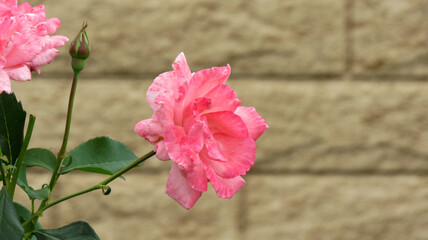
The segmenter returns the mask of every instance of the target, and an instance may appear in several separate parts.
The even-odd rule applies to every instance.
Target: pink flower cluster
[[[152,118],[141,121],[135,125],[135,131],[154,145],[157,157],[161,160],[172,160],[173,163],[165,190],[167,194],[178,202],[186,209],[190,209],[200,197],[203,191],[207,191],[207,181],[211,182],[219,198],[230,198],[243,186],[245,182],[241,175],[245,175],[253,165],[256,154],[256,141],[269,126],[253,107],[242,107],[233,89],[225,84],[230,74],[230,66],[209,68],[192,74],[187,64],[184,54],[180,53],[173,64],[173,71],[163,73],[157,77],[147,91],[147,99],[150,106],[154,111]]]
[[[45,10],[43,5],[32,7],[29,3],[25,2],[19,6],[16,0],[0,0],[0,93],[4,91],[10,94],[11,90],[10,79],[21,81],[26,81],[31,79],[31,70],[40,73],[40,66],[50,63],[60,52],[54,47],[61,47],[69,40],[64,36],[49,36],[48,34],[54,33],[60,25],[60,20],[57,18],[46,19]]]

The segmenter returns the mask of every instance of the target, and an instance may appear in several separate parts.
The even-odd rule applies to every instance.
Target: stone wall
[[[229,83],[237,92],[244,105],[255,106],[271,127],[259,140],[256,164],[245,178],[247,183],[232,200],[219,200],[211,188],[198,202],[192,210],[186,212],[163,192],[171,163],[153,159],[125,176],[127,181],[118,180],[111,184],[112,194],[107,197],[95,192],[50,209],[41,220],[45,227],[58,227],[80,219],[90,222],[103,240],[124,239],[329,239],[426,239],[428,228],[428,165],[428,2],[424,0],[292,0],[236,0],[232,1],[206,0],[189,1],[179,0],[103,0],[38,0],[30,3],[45,4],[48,16],[61,18],[62,25],[58,32],[72,39],[85,19],[89,22],[88,32],[93,48],[93,53],[80,79],[76,101],[70,148],[95,136],[106,135],[126,143],[138,156],[150,150],[150,146],[133,132],[133,124],[152,115],[145,99],[145,91],[155,76],[168,70],[177,53],[184,51],[192,71],[217,65],[231,64],[232,74]],[[13,89],[28,111],[38,117],[31,147],[44,147],[57,151],[61,141],[71,74],[65,46],[60,56],[29,83],[13,83]],[[61,178],[55,198],[79,190],[100,180],[100,176],[89,176],[83,173],[71,173]],[[37,187],[46,181],[47,173],[34,168],[30,178]]]

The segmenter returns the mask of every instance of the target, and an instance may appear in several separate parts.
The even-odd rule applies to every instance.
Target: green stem
[[[6,178],[5,173],[3,167],[3,162],[2,164],[3,160],[1,158],[0,160],[0,173],[2,177],[3,185],[4,187],[5,185],[6,189],[9,189],[9,185],[7,180],[6,182]],[[2,157],[3,156],[2,151],[0,146],[0,157]]]
[[[152,149],[152,151],[139,158],[127,166],[117,172],[104,180],[93,186],[79,192],[69,195],[57,200],[50,203],[43,208],[43,210],[45,210],[61,202],[80,195],[90,192],[94,190],[103,188],[105,186],[109,183],[117,178],[130,170],[146,160],[155,154],[155,153]]]
[[[5,174],[2,163],[1,159],[0,161],[0,172],[3,184],[3,186],[4,186],[8,189],[9,189],[8,185],[6,181]]]
[[[23,144],[21,148],[19,156],[15,166],[16,167],[14,172],[12,176],[12,180],[10,185],[10,189],[9,193],[12,200],[13,200],[16,186],[19,175],[26,152],[27,149],[31,138],[34,126],[35,120],[36,120],[35,116],[31,115],[30,116],[28,125]]]
[[[53,172],[51,178],[49,185],[50,190],[52,191],[56,183],[58,176],[59,171],[63,160],[64,159],[68,141],[69,137],[71,122],[75,95],[79,78],[79,73],[81,72],[74,72],[72,87],[70,92],[69,103],[68,107],[66,123],[63,140],[60,150],[57,157],[57,162]]]
[[[66,200],[79,196],[92,191],[106,187],[106,185],[125,173],[137,166],[152,156],[156,154],[153,150],[141,157],[136,160],[122,169],[118,171],[114,174],[102,181],[86,189],[61,198],[50,203],[42,207],[27,220],[23,223],[24,228],[29,222],[30,222],[34,219],[36,219],[47,209]]]
[[[64,158],[64,156],[66,149],[68,141],[71,123],[72,113],[74,104],[74,100],[77,87],[78,79],[79,81],[79,76],[80,72],[74,72],[72,87],[70,92],[68,109],[67,114],[67,119],[64,134],[62,145],[60,150],[58,154],[58,158]]]
[[[57,161],[53,172],[52,173],[49,185],[49,189],[52,193],[52,191],[55,185],[60,174],[60,171],[61,165],[64,159],[68,141],[70,130],[72,115],[74,103],[75,94],[76,94],[77,85],[79,78],[80,71],[74,71],[72,86],[70,92],[69,101],[68,105],[67,116],[63,140],[60,150],[58,153],[57,157]],[[48,200],[43,200],[40,205],[37,211],[38,212],[45,207],[46,204]]]

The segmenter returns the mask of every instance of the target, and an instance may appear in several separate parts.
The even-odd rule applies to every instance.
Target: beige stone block
[[[426,187],[428,181],[426,177],[405,176],[393,177],[354,177],[348,176],[338,177],[290,176],[254,176],[247,178],[246,192],[248,197],[247,202],[246,232],[243,239],[283,239],[308,240],[317,239],[340,240],[344,239],[351,240],[406,239],[419,240],[426,239],[428,220],[426,213],[428,209],[427,199],[428,191]]]
[[[236,211],[239,195],[230,200],[219,200],[212,189],[203,195],[191,210],[186,210],[164,193],[165,185],[169,174],[137,174],[132,172],[125,175],[126,181],[119,179],[108,185],[112,188],[111,195],[105,196],[99,190],[73,199],[51,208],[47,212],[54,211],[57,217],[55,228],[79,220],[83,220],[89,223],[103,240],[130,239],[229,239],[236,239],[237,233],[237,218]],[[101,181],[103,177],[80,173],[73,173],[62,176],[57,186],[61,191],[63,195],[84,189]]]
[[[150,117],[153,113],[146,101],[145,93],[152,80],[125,80],[121,79],[107,80],[87,79],[85,75],[81,74],[77,89],[74,106],[68,148],[70,150],[90,139],[101,136],[107,136],[115,140],[125,143],[137,156],[141,156],[153,149],[152,145],[135,133],[133,127],[139,121]],[[71,84],[71,79],[44,79],[36,78],[29,82],[12,82],[13,90],[27,112],[36,116],[35,126],[30,144],[30,148],[40,147],[49,149],[56,154],[60,148],[64,132],[68,101]],[[151,169],[157,171],[161,169],[168,171],[170,166],[153,158],[145,163],[144,170]]]
[[[352,37],[355,44],[353,49],[354,59],[354,72],[359,73],[402,74],[424,75],[428,73],[428,67],[427,63],[428,55],[428,2],[424,0],[416,0],[404,1],[396,0],[392,1],[386,0],[365,0],[363,1],[354,1]]]
[[[171,64],[179,52],[185,52],[193,71],[209,67],[230,64],[234,73],[249,75],[271,75],[305,73],[337,73],[343,70],[344,46],[344,1],[327,0],[319,1],[306,0],[302,1],[262,0],[252,1],[200,0],[196,1],[170,0],[165,1],[107,0],[39,1],[30,1],[35,4],[45,3],[48,17],[59,17],[63,24],[57,32],[73,39],[84,19],[89,22],[88,32],[93,48],[93,53],[87,64],[86,72],[99,75],[118,74],[129,75],[144,74],[155,75],[170,69]],[[52,64],[41,69],[46,73],[69,72],[69,59],[67,54],[61,54]],[[61,51],[68,52],[65,46]]]
[[[243,105],[255,106],[271,127],[258,141],[258,155],[253,169],[271,172],[291,171],[328,172],[368,172],[377,171],[390,173],[399,172],[426,172],[428,168],[428,152],[426,146],[428,139],[426,108],[428,104],[428,84],[421,82],[353,82],[331,81],[320,82],[312,81],[252,81],[242,80],[229,83],[238,93]]]
[[[286,81],[262,81],[254,80],[232,80],[228,82],[236,91],[244,106],[254,106],[270,125],[270,129],[257,141],[258,149],[254,171],[298,171],[327,172],[331,171],[368,172],[378,171],[385,172],[414,172],[422,173],[428,170],[428,152],[426,145],[428,138],[426,111],[428,104],[428,84],[421,82],[398,82]],[[78,86],[69,145],[70,149],[91,138],[105,135],[125,143],[139,156],[151,150],[151,145],[133,132],[133,125],[140,120],[151,117],[152,112],[145,99],[145,92],[151,81],[145,80],[101,79],[93,80],[82,77]],[[42,147],[58,151],[62,138],[70,80],[53,80],[35,79],[28,83],[14,83],[13,88],[27,111],[38,116],[30,147]],[[160,171],[169,171],[169,164],[151,158],[141,170]]]

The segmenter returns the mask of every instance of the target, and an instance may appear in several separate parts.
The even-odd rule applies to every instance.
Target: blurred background
[[[87,31],[91,41],[93,51],[79,82],[71,130],[70,149],[93,137],[105,135],[125,143],[139,156],[151,150],[151,146],[133,132],[133,124],[152,115],[145,98],[145,93],[152,80],[160,73],[170,70],[172,62],[180,52],[184,52],[192,71],[215,66],[231,65],[232,71],[228,84],[236,90],[244,106],[255,106],[271,127],[257,142],[258,150],[255,165],[245,178],[247,184],[230,200],[218,199],[211,187],[189,212],[163,193],[171,164],[152,158],[142,167],[126,174],[126,181],[118,180],[111,184],[112,192],[109,196],[94,192],[49,209],[41,220],[43,227],[56,228],[78,220],[88,221],[103,240],[132,239],[228,239],[235,240],[258,239],[428,239],[428,28],[428,0],[221,0],[73,0],[29,1],[32,5],[45,4],[48,17],[59,17],[63,23],[57,33],[73,39],[85,19],[89,24]],[[34,74],[31,83],[13,83],[12,88],[28,112],[37,116],[31,147],[45,147],[57,152],[61,143],[72,76],[67,45],[53,63],[43,67],[41,75]],[[61,178],[54,197],[62,196],[92,185],[104,177],[71,172]],[[48,181],[49,174],[39,169],[32,169],[31,180],[35,188]],[[21,200],[27,202],[26,197],[21,192]]]

